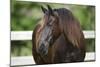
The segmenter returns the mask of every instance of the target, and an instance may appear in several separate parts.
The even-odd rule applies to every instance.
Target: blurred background
[[[83,30],[88,31],[95,30],[95,8],[94,6],[82,5],[62,4],[52,3],[54,4],[50,3],[47,3],[27,2],[24,1],[20,2],[22,1],[11,0],[11,31],[32,31],[35,27],[36,25],[40,20],[43,16],[43,15],[42,11],[40,7],[41,5],[45,7],[46,7],[47,4],[48,4],[53,8],[66,8],[71,10],[74,15],[80,22],[81,26]],[[11,57],[16,56],[31,56],[32,54],[32,44],[31,40],[28,40],[24,41],[11,41]],[[95,52],[95,39],[86,39],[86,51],[89,52]]]

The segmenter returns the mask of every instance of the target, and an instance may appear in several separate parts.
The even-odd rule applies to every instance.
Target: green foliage
[[[32,45],[31,41],[12,41],[11,44],[11,56],[23,56],[23,55],[27,56],[32,54]]]
[[[84,30],[95,30],[95,10],[94,6],[82,6],[84,7],[80,6],[75,6],[77,7],[73,7],[72,11],[77,18],[79,19],[81,26],[83,29]],[[77,9],[79,10],[75,10],[75,8]]]
[[[93,39],[86,39],[86,51],[89,52],[95,52],[95,40]]]
[[[81,26],[83,30],[95,30],[95,8],[94,6],[80,5],[73,5],[59,4],[44,3],[30,2],[26,2],[22,1],[21,3],[21,1],[11,0],[11,31],[23,31],[23,30],[27,31],[29,30],[33,30],[36,25],[40,20],[43,16],[43,14],[40,7],[42,4],[45,8],[47,4],[48,4],[53,8],[67,8],[71,10],[74,15],[80,22]],[[31,55],[32,44],[31,41],[11,41],[11,56],[22,56]],[[92,40],[88,40],[86,41],[87,43],[87,51],[95,51],[94,47],[95,45],[94,46],[95,41],[93,38]]]

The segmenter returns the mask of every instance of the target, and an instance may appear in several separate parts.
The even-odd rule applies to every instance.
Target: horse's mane
[[[75,18],[71,11],[65,8],[61,8],[59,9],[55,9],[53,10],[57,12],[59,17],[60,27],[62,30],[63,33],[64,31],[64,34],[69,41],[75,46],[76,46],[81,49],[85,49],[84,48],[82,45],[84,44],[84,38],[82,30],[80,26],[80,25],[79,21]]]

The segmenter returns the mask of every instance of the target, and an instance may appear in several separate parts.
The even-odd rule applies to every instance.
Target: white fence
[[[11,40],[31,40],[32,38],[32,31],[12,31],[11,34]],[[94,36],[95,32],[93,31],[83,31],[84,34],[86,39],[95,38],[95,34]]]
[[[11,66],[22,65],[31,65],[35,64],[35,63],[32,56],[23,56],[19,57],[11,57]],[[32,31],[12,31],[11,34],[11,40],[31,40],[32,38]],[[86,39],[91,39],[95,38],[95,31],[83,31],[84,34]],[[85,61],[90,61],[95,60],[95,53],[93,52],[89,53],[86,53],[86,56]]]

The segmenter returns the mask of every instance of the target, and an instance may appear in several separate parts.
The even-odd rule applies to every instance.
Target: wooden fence
[[[11,66],[25,65],[31,65],[35,64],[35,63],[32,56],[23,56],[19,57],[11,57]],[[20,40],[31,40],[32,38],[32,31],[12,31],[11,34],[11,40],[15,40],[13,41]],[[95,31],[83,31],[84,34],[86,39],[91,39],[95,38]],[[85,61],[91,61],[95,60],[95,53],[93,52],[88,52],[90,53],[86,53],[86,56]]]

